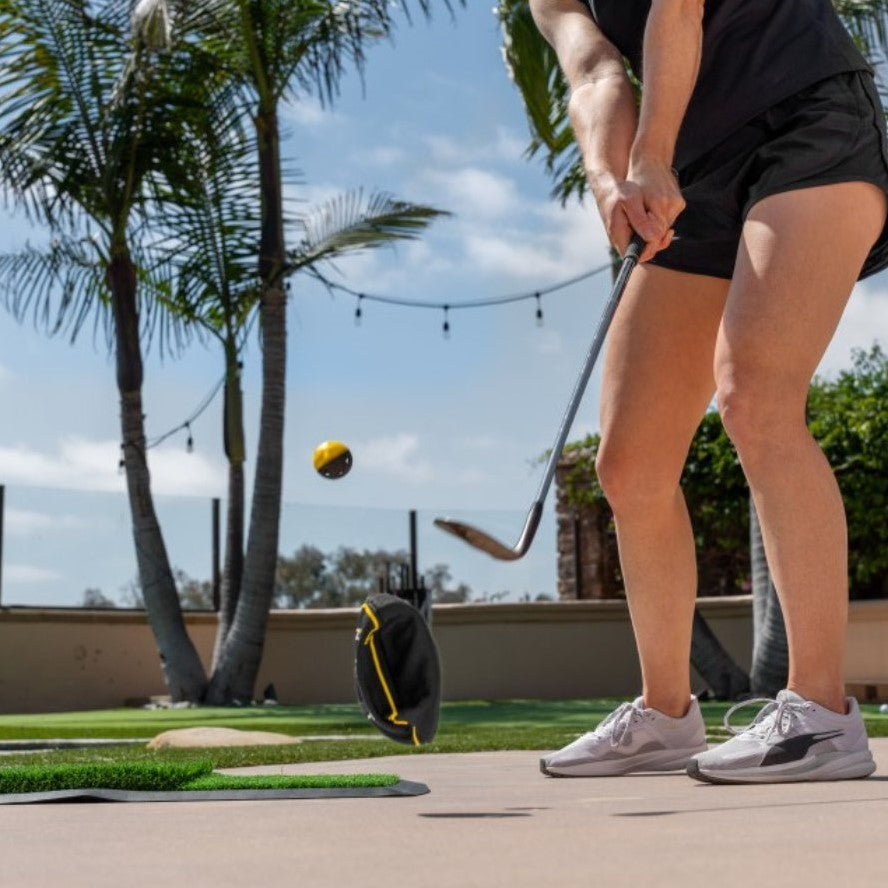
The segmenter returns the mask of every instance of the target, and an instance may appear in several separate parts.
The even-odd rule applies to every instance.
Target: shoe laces
[[[631,703],[627,702],[621,705],[607,716],[592,733],[597,737],[603,738],[609,733],[609,742],[612,747],[617,747],[623,743],[631,725],[636,719],[641,717],[639,710]]]
[[[731,707],[725,714],[723,721],[725,729],[734,736],[750,733],[767,741],[775,731],[783,738],[787,735],[795,719],[810,707],[808,703],[785,699],[779,700],[763,697],[741,701]],[[734,727],[729,723],[734,711],[756,704],[765,704],[751,723],[741,728]]]

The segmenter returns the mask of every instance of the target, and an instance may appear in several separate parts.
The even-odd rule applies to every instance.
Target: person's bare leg
[[[847,543],[844,510],[837,483],[824,456],[806,427],[805,408],[809,383],[836,328],[869,249],[881,232],[886,218],[886,194],[870,183],[852,182],[796,190],[767,197],[755,205],[747,216],[716,352],[717,397],[725,426],[736,447],[761,520],[765,548],[785,617],[790,653],[789,689],[830,709],[844,713],[843,662],[847,615]]]
[[[604,365],[601,406],[602,439],[597,462],[598,477],[615,516],[622,572],[641,664],[645,704],[677,718],[686,713],[690,696],[689,658],[692,622],[697,590],[696,556],[690,521],[679,481],[690,443],[715,390],[713,362],[716,337],[727,294],[729,280],[674,271],[644,263],[634,271],[610,331]]]

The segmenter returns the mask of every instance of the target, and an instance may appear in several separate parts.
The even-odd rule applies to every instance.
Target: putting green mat
[[[185,764],[132,762],[16,766],[0,767],[0,804],[19,804],[74,801],[119,801],[123,802],[251,800],[411,796],[427,793],[429,788],[423,784],[402,780],[396,775],[384,774],[332,775],[229,775],[214,772],[209,761]]]
[[[328,788],[229,790],[187,791],[137,791],[98,789],[86,789],[0,795],[0,805],[12,805],[60,802],[152,802],[241,801],[299,799],[402,797],[422,795],[430,792],[426,784],[401,780],[394,785],[382,787],[338,787]]]

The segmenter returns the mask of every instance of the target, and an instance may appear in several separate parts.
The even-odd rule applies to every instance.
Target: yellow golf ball
[[[313,455],[313,464],[316,471],[324,477],[330,479],[338,479],[349,473],[353,463],[352,453],[345,444],[338,441],[325,441],[316,448]]]

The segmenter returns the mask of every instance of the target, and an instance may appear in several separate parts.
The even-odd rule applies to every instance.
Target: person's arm
[[[530,0],[531,13],[541,34],[554,49],[571,92],[568,109],[571,123],[582,156],[587,177],[593,190],[612,181],[626,179],[630,152],[636,136],[637,114],[635,98],[619,51],[603,35],[582,0]]]
[[[640,188],[644,209],[643,215],[636,210],[628,212],[634,228],[644,235],[649,244],[640,259],[644,262],[671,243],[674,222],[685,206],[672,166],[676,140],[698,75],[702,44],[704,0],[653,0],[644,35],[644,62],[642,98],[639,125],[630,154],[628,179]],[[648,224],[640,228],[633,220],[643,220]]]
[[[702,49],[704,0],[653,0],[644,35],[643,89],[639,125],[632,149],[631,156],[658,161],[671,167],[678,133],[697,80]]]
[[[660,213],[649,213],[650,202],[641,187],[632,181],[631,154],[637,143],[638,115],[634,93],[626,73],[621,52],[600,32],[584,0],[530,0],[530,8],[538,29],[555,51],[571,92],[568,110],[574,134],[582,155],[585,172],[611,242],[623,256],[634,230],[649,242],[640,259],[645,262],[671,242],[672,232],[661,220],[667,216],[670,223],[685,205],[670,169],[667,183],[656,178],[649,196],[660,205]],[[643,172],[648,163],[640,154],[638,160]],[[672,213],[664,213],[666,201]]]

